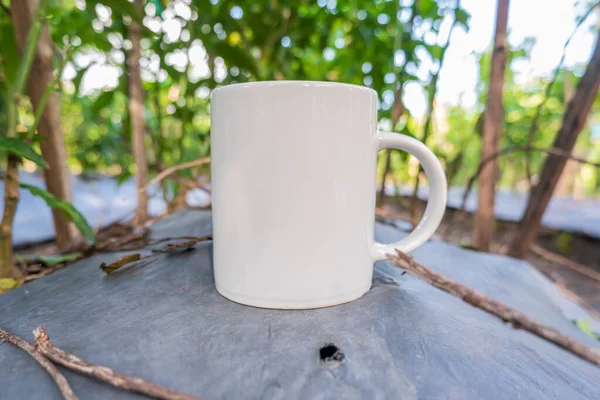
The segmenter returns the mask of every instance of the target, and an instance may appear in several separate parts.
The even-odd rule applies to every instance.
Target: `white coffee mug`
[[[217,291],[225,297],[236,302],[257,307],[283,309],[304,309],[331,306],[355,300],[367,292],[371,286],[373,263],[384,258],[395,249],[410,252],[428,240],[438,227],[446,207],[447,186],[444,172],[437,158],[425,145],[409,136],[377,131],[377,94],[369,88],[339,83],[300,81],[279,81],[236,84],[215,89],[212,95],[211,112],[212,191],[213,203],[214,273]],[[374,219],[376,184],[376,155],[383,147],[405,150],[418,158],[429,180],[429,200],[423,218],[414,231],[397,243],[387,245],[374,242]]]

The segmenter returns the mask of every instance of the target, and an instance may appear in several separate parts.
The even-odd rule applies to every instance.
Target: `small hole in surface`
[[[343,361],[345,357],[342,351],[334,344],[330,343],[325,345],[319,350],[320,360],[323,362],[337,361],[339,362]]]

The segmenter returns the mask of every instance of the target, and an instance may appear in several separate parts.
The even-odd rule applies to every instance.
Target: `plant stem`
[[[38,126],[41,120],[48,101],[53,93],[55,88],[59,82],[63,71],[67,61],[67,56],[65,55],[62,59],[61,65],[57,71],[57,73],[53,80],[48,86],[42,96],[40,100],[38,107],[35,112],[34,121],[29,129],[28,133],[28,137],[30,138],[35,135]]]
[[[47,0],[40,0],[26,40],[23,56],[19,65],[16,79],[13,85],[6,85],[7,115],[7,129],[6,136],[12,138],[17,137],[16,127],[18,114],[17,99],[22,94],[33,63],[45,16]],[[19,199],[19,186],[20,180],[18,168],[20,160],[18,156],[9,152],[7,156],[7,162],[4,193],[4,210],[0,225],[0,278],[11,277],[12,273],[12,229],[16,210]]]
[[[23,91],[34,60],[37,47],[40,37],[44,22],[47,0],[40,0],[36,9],[30,30],[27,36],[21,62],[18,69],[16,79],[14,83],[14,90],[13,95],[16,96],[20,95]]]
[[[19,181],[20,179],[18,169],[19,157],[8,152],[6,172],[4,180],[5,187],[4,194],[4,209],[2,219],[0,223],[0,278],[12,278],[12,229],[15,213],[19,198]],[[17,109],[15,97],[10,93],[7,97],[7,137],[16,137]]]

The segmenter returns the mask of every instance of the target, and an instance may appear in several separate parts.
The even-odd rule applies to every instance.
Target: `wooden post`
[[[482,161],[498,151],[498,147],[503,125],[503,116],[502,93],[504,84],[505,72],[508,49],[506,40],[509,4],[509,0],[498,0],[496,25],[488,92],[488,97],[484,115],[483,128]],[[497,178],[498,164],[496,159],[487,164],[481,172],[480,178],[478,204],[474,227],[474,245],[482,251],[488,251],[493,238],[494,216],[495,185]]]
[[[136,210],[135,221],[136,224],[142,224],[146,222],[148,218],[148,198],[146,190],[141,190],[145,185],[148,180],[148,170],[147,155],[144,137],[145,130],[144,105],[144,95],[142,85],[140,67],[141,45],[141,39],[142,33],[140,24],[133,17],[128,29],[128,38],[131,42],[132,46],[130,53],[127,59],[128,86],[129,92],[129,109],[131,124],[131,132],[134,160],[137,169],[136,174],[136,186],[138,190],[138,202]],[[143,16],[143,0],[135,0],[134,4]]]

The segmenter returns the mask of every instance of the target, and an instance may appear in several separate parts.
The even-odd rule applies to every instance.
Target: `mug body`
[[[211,106],[211,139],[214,255],[214,274],[217,291],[232,301],[259,307],[285,309],[303,309],[330,306],[354,300],[369,290],[371,283],[377,141],[377,95],[372,89],[346,84],[322,82],[281,81],[237,84],[217,89],[213,92]]]

